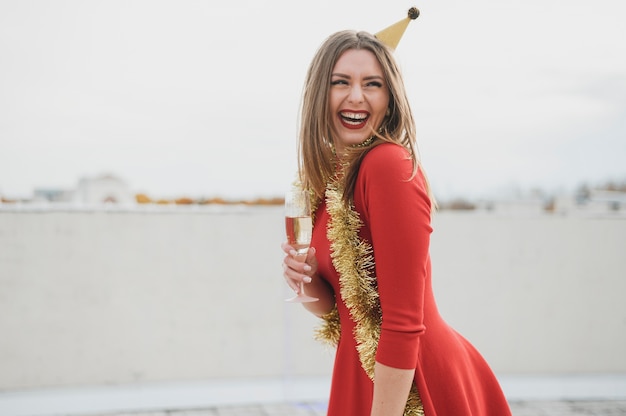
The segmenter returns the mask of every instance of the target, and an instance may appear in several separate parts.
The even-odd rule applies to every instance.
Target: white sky
[[[438,197],[487,195],[508,188],[572,189],[583,182],[626,181],[626,4],[624,0],[439,0],[426,2],[354,0],[295,1],[281,0],[200,1],[178,0],[1,0],[0,5],[0,194],[11,197],[30,195],[35,187],[73,188],[80,177],[111,173],[127,180],[132,190],[156,197],[278,196],[293,178],[299,102],[305,71],[315,51],[328,34],[340,29],[360,29],[375,32],[401,19],[410,6],[417,5],[422,15],[410,25],[397,51],[416,118],[423,162]]]

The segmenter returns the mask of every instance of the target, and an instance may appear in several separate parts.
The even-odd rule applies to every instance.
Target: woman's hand
[[[319,301],[303,303],[302,305],[317,316],[321,316],[330,312],[334,307],[335,303],[335,299],[333,291],[329,284],[317,274],[318,268],[318,264],[316,256],[316,251],[314,247],[309,248],[306,255],[298,255],[295,249],[285,242],[280,245],[286,255],[283,260],[283,276],[286,282],[293,291],[298,294],[300,291],[300,282],[307,285],[306,292],[309,296],[318,297]]]
[[[312,277],[316,274],[317,268],[317,261],[315,255],[315,247],[310,247],[306,255],[298,255],[295,249],[286,242],[281,244],[281,247],[286,254],[285,258],[283,260],[283,267],[284,271],[283,275],[290,288],[299,295],[300,289],[300,283],[311,283]]]

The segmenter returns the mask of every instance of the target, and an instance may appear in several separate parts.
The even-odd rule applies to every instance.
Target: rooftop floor
[[[150,383],[112,386],[63,388],[0,392],[0,416],[270,416],[320,416],[326,414],[326,400],[329,384],[326,378],[307,378],[287,377],[283,379],[218,380],[194,382]],[[626,415],[626,374],[609,375],[545,376],[499,376],[504,391],[511,404],[514,416]]]

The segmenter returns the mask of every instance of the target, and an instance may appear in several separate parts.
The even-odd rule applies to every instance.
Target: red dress
[[[391,367],[416,370],[414,379],[426,416],[506,416],[512,414],[498,382],[488,364],[474,347],[443,320],[438,311],[432,292],[429,249],[431,208],[422,173],[418,172],[411,181],[412,164],[405,149],[398,145],[386,143],[377,146],[366,155],[360,167],[354,193],[354,209],[358,214],[362,224],[358,232],[360,238],[370,244],[375,263],[375,273],[381,311],[380,336],[375,353],[376,361]],[[341,328],[341,335],[337,347],[327,416],[370,416],[373,384],[360,362],[354,334],[355,324],[340,291],[339,275],[333,263],[331,245],[327,231],[330,216],[327,202],[323,201],[316,210],[312,246],[316,248],[320,276],[329,282],[335,292]]]

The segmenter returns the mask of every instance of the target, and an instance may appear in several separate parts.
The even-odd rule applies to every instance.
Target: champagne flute
[[[299,188],[294,187],[285,194],[285,215],[286,233],[288,242],[296,251],[294,258],[299,261],[304,262],[306,258],[312,235],[312,223],[309,193]],[[295,296],[285,301],[290,302],[312,302],[320,299],[306,295],[304,291],[304,283],[301,281],[299,293]]]

